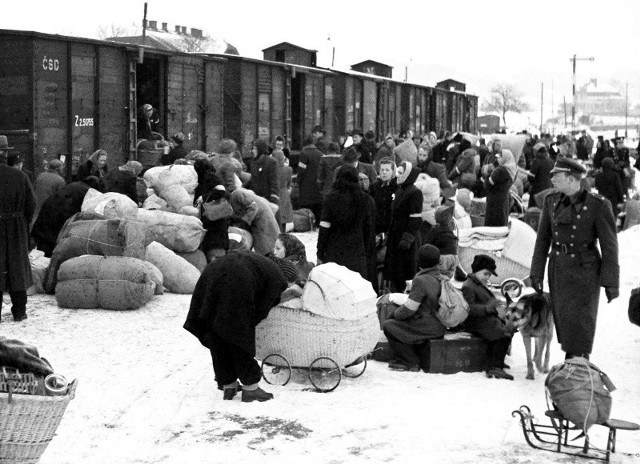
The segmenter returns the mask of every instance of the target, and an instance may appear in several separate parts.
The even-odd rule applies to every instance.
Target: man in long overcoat
[[[6,136],[0,136],[0,194],[0,293],[8,290],[12,303],[12,313],[15,321],[20,321],[27,318],[26,311],[27,295],[26,291],[32,284],[32,279],[29,255],[29,226],[35,210],[35,197],[31,183],[25,173],[7,165],[7,153],[10,148]],[[0,299],[0,311],[3,303]]]
[[[239,390],[238,379],[242,382],[242,402],[266,401],[274,396],[258,387],[262,372],[255,359],[256,352],[255,329],[260,322],[267,317],[272,307],[280,302],[281,293],[287,288],[287,281],[278,265],[270,259],[253,252],[234,252],[223,256],[211,262],[204,270],[195,287],[184,328],[195,336],[211,353],[216,380],[224,389],[223,399],[231,400]]]
[[[317,181],[320,163],[323,154],[313,143],[312,138],[308,137],[305,141],[299,160],[297,174],[297,181],[299,188],[299,194],[297,202],[297,207],[311,209],[315,216],[316,226],[319,226],[323,198],[320,186]]]
[[[531,281],[535,290],[542,294],[545,266],[549,255],[548,276],[549,288],[553,306],[553,312],[558,339],[567,358],[582,356],[588,358],[592,350],[595,332],[600,292],[600,287],[604,287],[608,302],[619,296],[619,278],[618,247],[615,221],[609,201],[602,196],[589,193],[581,187],[581,179],[586,170],[577,161],[559,156],[552,171],[552,181],[557,192],[550,193],[544,199],[531,268]]]

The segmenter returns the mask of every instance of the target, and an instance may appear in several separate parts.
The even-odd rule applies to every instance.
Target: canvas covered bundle
[[[194,265],[161,244],[157,242],[152,242],[147,248],[145,260],[157,267],[162,274],[164,286],[170,291],[174,293],[185,294],[192,294],[194,290],[201,273]]]
[[[60,267],[55,295],[59,306],[66,308],[80,308],[87,309],[100,308],[114,310],[129,310],[138,309],[152,299],[156,286],[152,273],[143,261],[135,258],[114,256],[102,256],[86,255],[67,260]]]
[[[180,185],[184,187],[189,194],[193,194],[198,182],[197,173],[192,165],[171,165],[169,166],[161,166],[153,167],[146,171],[143,177],[148,186],[153,188],[158,195],[164,189],[172,185]]]
[[[142,223],[125,219],[110,219],[106,220],[71,220],[66,223],[58,238],[58,243],[52,255],[51,261],[45,277],[44,290],[48,293],[53,293],[55,289],[57,272],[61,264],[67,260],[84,254],[104,256],[122,256],[143,259],[145,255],[147,245],[151,242],[152,238],[146,225]]]
[[[152,241],[157,241],[172,250],[179,252],[190,252],[196,250],[200,245],[205,233],[201,220],[195,217],[165,211],[140,209],[137,220],[147,225],[152,235]]]
[[[89,189],[85,196],[81,207],[81,211],[86,212],[91,212],[100,214],[109,219],[116,219],[121,218],[136,219],[138,212],[138,205],[126,195],[114,192],[101,193],[94,189]]]

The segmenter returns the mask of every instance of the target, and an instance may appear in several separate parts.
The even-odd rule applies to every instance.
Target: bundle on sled
[[[362,359],[373,350],[379,338],[380,332],[376,309],[376,295],[370,283],[364,279],[357,273],[334,263],[327,263],[315,267],[310,273],[301,298],[295,298],[273,308],[266,319],[256,327],[256,342],[257,358],[266,361],[269,357],[272,364],[289,367],[308,367],[312,370],[319,369],[337,370],[339,376],[340,368],[348,366]]]
[[[65,308],[128,310],[138,309],[153,298],[156,287],[156,278],[147,264],[139,259],[126,257],[85,255],[67,260],[60,266],[55,294],[58,305]]]
[[[459,247],[458,254],[461,266],[467,272],[471,272],[471,264],[475,256],[479,254],[486,254],[491,256],[496,260],[498,277],[491,275],[491,284],[498,284],[508,278],[524,279],[529,276],[531,263],[536,239],[536,232],[525,223],[515,218],[510,218],[508,227],[475,227],[467,229],[459,229]]]

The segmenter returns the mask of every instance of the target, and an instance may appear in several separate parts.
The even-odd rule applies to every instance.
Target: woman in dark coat
[[[35,210],[35,197],[31,183],[25,173],[7,165],[7,158],[5,152],[0,151],[0,177],[1,181],[0,189],[0,297],[5,290],[9,292],[12,303],[12,312],[15,322],[26,318],[27,289],[32,285],[31,267],[29,257],[29,225]],[[0,311],[3,304],[0,300]]]
[[[551,180],[551,171],[553,168],[554,162],[549,156],[545,145],[540,143],[533,147],[538,149],[535,154],[535,158],[532,162],[528,175],[530,179],[530,183],[529,200],[528,207],[541,207],[542,205],[538,206],[535,198],[536,194],[545,190],[553,187]]]
[[[506,327],[498,312],[499,301],[487,285],[492,274],[497,276],[495,259],[487,255],[480,254],[475,256],[471,266],[472,273],[469,273],[462,287],[462,293],[470,308],[469,315],[463,324],[465,330],[475,334],[489,342],[489,363],[486,373],[488,377],[499,378],[513,380],[513,376],[503,371],[506,366],[504,362],[513,335]]]
[[[108,172],[105,176],[104,180],[105,192],[116,192],[127,196],[137,204],[135,205],[139,205],[140,200],[138,196],[138,176],[143,169],[142,164],[137,161],[131,160],[125,164],[114,170]]]
[[[223,218],[215,220],[208,219],[204,213],[202,205],[204,202],[216,201],[226,196],[226,190],[220,177],[216,174],[213,166],[209,161],[200,159],[195,162],[194,167],[198,177],[198,184],[194,192],[194,206],[199,206],[201,211],[201,218],[203,226],[206,231],[200,247],[205,254],[208,262],[216,258],[225,254],[229,248],[228,230],[229,224],[229,218]]]
[[[615,170],[615,161],[611,158],[605,158],[602,162],[602,171],[595,175],[595,186],[599,193],[610,201],[614,215],[617,216],[619,204],[624,202],[624,196],[623,189],[619,174]]]
[[[103,179],[108,171],[107,164],[108,153],[103,149],[99,149],[94,152],[85,163],[81,164],[78,168],[76,178],[79,182],[90,176],[94,176],[103,181]]]
[[[48,198],[43,204],[39,214],[33,226],[31,233],[39,250],[43,251],[46,257],[51,257],[56,244],[58,235],[67,220],[75,214],[81,211],[81,207],[86,193],[91,187],[99,191],[102,187],[100,181],[96,177],[90,176],[79,182],[74,182],[69,184]]]
[[[458,254],[458,238],[451,228],[451,223],[454,210],[454,205],[446,207],[442,206],[437,208],[435,214],[436,224],[427,230],[421,228],[421,244],[430,244],[438,248],[440,255],[440,271],[445,277],[449,278],[453,277],[455,270],[459,263]],[[427,223],[423,220],[423,226]]]
[[[252,252],[235,252],[223,256],[208,264],[197,283],[192,298],[184,328],[195,336],[211,353],[216,381],[223,386],[223,400],[231,400],[242,387],[242,402],[265,401],[272,399],[273,395],[262,390],[258,385],[262,375],[260,367],[256,361],[255,327],[267,317],[272,307],[280,302],[281,293],[287,289],[287,281],[277,264],[270,259]],[[238,383],[238,379],[243,384],[241,388]]]
[[[435,315],[438,309],[441,290],[441,276],[439,270],[440,253],[437,248],[432,245],[423,245],[418,252],[418,261],[419,271],[412,280],[411,290],[407,301],[395,310],[391,318],[382,323],[383,331],[395,356],[396,360],[389,364],[389,368],[396,370],[416,372],[420,371],[420,359],[413,348],[429,339],[442,338],[447,330]]]
[[[318,263],[334,262],[360,274],[364,278],[368,278],[366,247],[375,235],[374,226],[371,220],[368,195],[360,189],[358,171],[351,165],[343,165],[336,172],[336,177],[332,189],[324,198],[317,245],[317,255]]]
[[[514,157],[510,150],[503,149],[498,157],[498,166],[485,181],[486,197],[486,209],[484,226],[493,227],[502,227],[508,224],[510,205],[511,202],[510,189],[515,179],[517,172],[517,168]]]
[[[423,194],[414,184],[420,172],[412,166],[411,162],[402,162],[397,169],[397,181],[398,187],[392,205],[391,220],[387,244],[387,250],[384,267],[384,278],[391,283],[391,291],[404,291],[406,281],[412,279],[416,272],[416,254],[420,243],[419,231],[422,219]]]

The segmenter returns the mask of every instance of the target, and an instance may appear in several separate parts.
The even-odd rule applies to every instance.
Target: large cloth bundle
[[[575,357],[553,367],[545,380],[545,386],[553,403],[566,418],[586,433],[593,424],[601,424],[608,420],[611,412],[612,400],[610,392],[614,391],[615,387],[607,375],[594,365],[582,357]]]
[[[160,295],[164,293],[164,279],[162,274],[160,270],[153,264],[147,261],[141,261],[147,268],[150,274],[150,278],[155,284],[155,295]]]
[[[143,259],[145,255],[147,245],[151,242],[151,235],[146,225],[139,222],[122,219],[111,219],[107,220],[90,220],[68,221],[58,237],[58,243],[54,250],[44,283],[44,290],[48,293],[53,293],[55,289],[57,272],[61,264],[71,258],[86,254],[105,256],[122,256]]]
[[[205,233],[201,220],[195,217],[165,211],[153,210],[139,209],[137,220],[148,226],[154,240],[162,244],[172,250],[180,252],[190,252],[195,250],[199,247]]]
[[[198,249],[192,252],[176,252],[176,254],[184,259],[190,263],[194,266],[201,272],[203,271],[207,264],[206,254],[200,249]]]
[[[27,295],[41,294],[45,293],[44,288],[44,283],[46,275],[46,272],[50,264],[50,258],[45,257],[42,251],[34,249],[29,254],[33,284],[27,291]]]
[[[156,266],[162,274],[164,286],[170,291],[174,293],[185,294],[192,294],[194,290],[201,273],[195,266],[158,242],[152,242],[147,248],[145,260]]]
[[[138,212],[138,207],[136,203],[127,196],[116,192],[101,193],[94,189],[89,189],[85,196],[82,204],[81,211],[86,212],[92,212],[100,214],[109,219],[116,219],[121,218],[136,219]]]
[[[148,268],[141,260],[134,258],[85,255],[67,260],[62,264],[58,273],[58,283],[56,287],[56,299],[60,307],[69,308],[81,308],[88,309],[99,308],[115,310],[128,310],[137,309],[147,303],[153,296],[156,285]]]
[[[377,296],[370,282],[362,278],[360,274],[335,263],[326,263],[313,268],[309,274],[302,296],[302,304],[304,309],[312,313],[325,317],[342,320],[355,320],[376,313],[376,302]]]
[[[181,184],[173,184],[167,187],[166,187],[159,191],[159,196],[166,201],[169,208],[174,212],[178,212],[184,206],[193,206],[193,198]]]
[[[175,184],[183,185],[189,194],[193,194],[198,181],[196,172],[192,165],[172,165],[170,166],[162,166],[154,167],[146,171],[143,177],[148,186],[152,187],[158,194],[165,188]]]
[[[438,180],[427,175],[428,174],[420,173],[414,185],[420,190],[423,196],[422,220],[428,222],[432,225],[435,225],[435,209],[439,206],[440,192],[440,186]]]
[[[143,204],[143,209],[153,210],[157,209],[164,210],[168,208],[168,205],[166,201],[154,193],[154,194],[149,195],[146,199]]]

